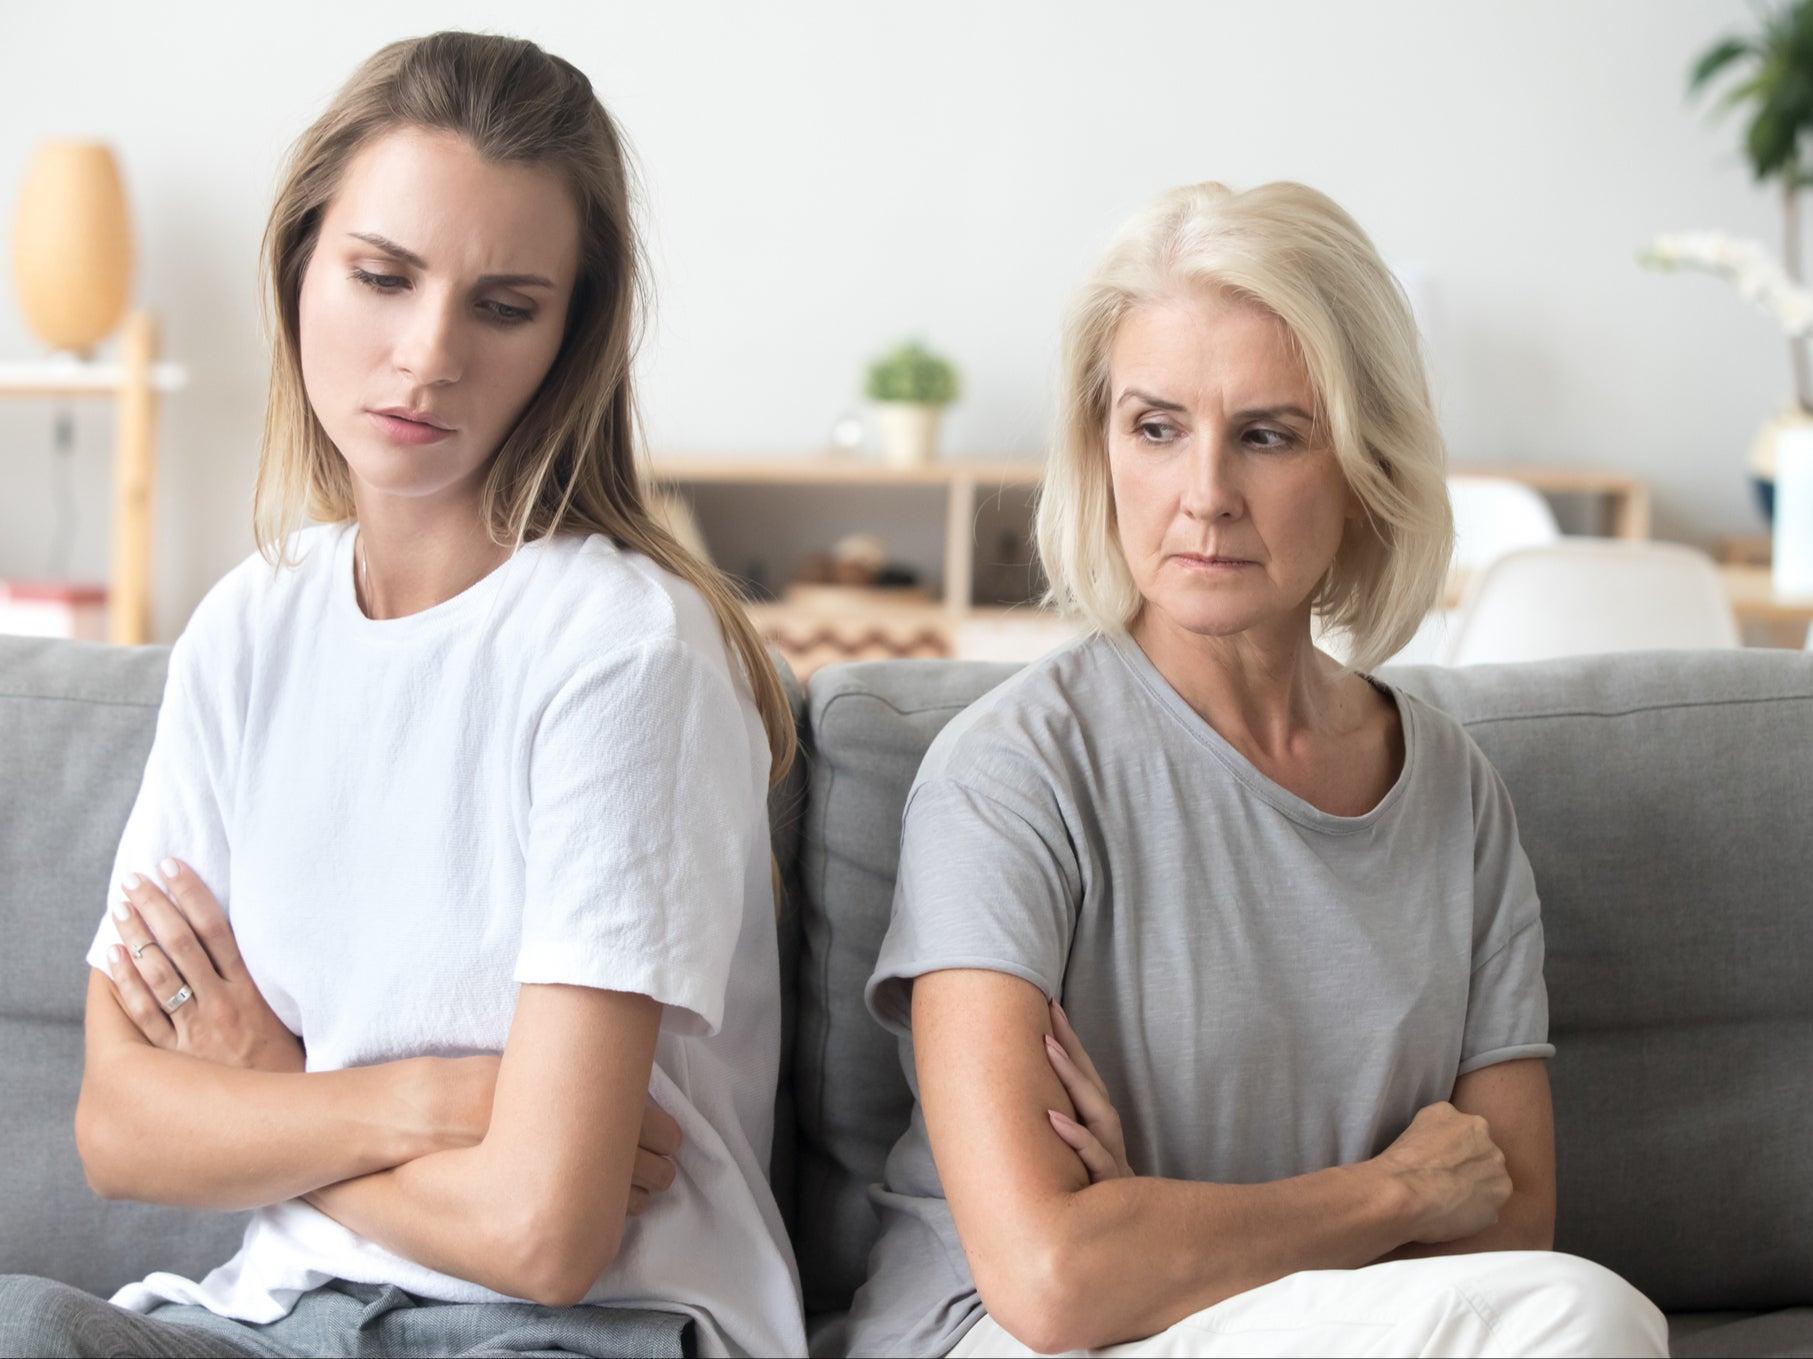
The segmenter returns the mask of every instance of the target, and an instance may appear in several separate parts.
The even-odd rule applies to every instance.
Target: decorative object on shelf
[[[1731,279],[1743,295],[1774,315],[1787,339],[1793,385],[1792,400],[1783,413],[1766,422],[1751,445],[1748,467],[1760,506],[1772,513],[1777,435],[1813,420],[1813,369],[1810,365],[1806,339],[1813,328],[1813,294],[1802,286],[1800,192],[1813,182],[1813,169],[1803,157],[1802,143],[1813,136],[1813,0],[1795,0],[1775,10],[1759,9],[1762,28],[1756,35],[1725,37],[1702,54],[1689,75],[1689,93],[1696,96],[1732,67],[1749,68],[1716,106],[1719,113],[1744,105],[1750,113],[1743,144],[1758,184],[1774,181],[1779,188],[1783,227],[1780,263],[1759,243],[1708,232],[1660,237],[1642,259],[1656,268],[1701,268]]]
[[[100,586],[54,582],[0,581],[0,633],[28,636],[69,638],[96,641],[107,641],[106,590]]]
[[[1784,433],[1777,447],[1772,571],[1775,592],[1788,596],[1813,595],[1813,425]]]
[[[109,641],[131,645],[150,641],[152,500],[155,478],[156,413],[159,393],[179,390],[187,385],[187,373],[181,365],[156,362],[157,326],[151,314],[139,310],[126,318],[119,362],[76,362],[65,356],[38,363],[0,363],[0,397],[67,399],[109,398],[116,402],[112,548],[109,581]]]
[[[898,602],[911,596],[917,603],[929,602],[929,595],[918,587],[918,575],[911,568],[889,563],[886,546],[871,534],[851,534],[840,540],[829,552],[806,555],[797,565],[787,596],[789,602],[802,602],[810,591],[816,600],[840,593],[857,593]]]
[[[948,360],[931,352],[915,339],[902,344],[870,366],[865,395],[877,405],[885,461],[893,465],[911,467],[926,465],[936,460],[941,409],[957,398],[960,386],[957,371]]]
[[[132,275],[132,247],[124,192],[115,158],[106,146],[90,142],[50,141],[38,146],[27,173],[14,221],[13,260],[14,280],[27,324],[50,348],[85,355],[118,325],[125,312]]]
[[[130,225],[118,167],[106,146],[81,142],[46,142],[34,153],[14,219],[13,272],[25,320],[33,333],[59,354],[47,362],[0,365],[0,394],[59,400],[109,396],[117,402],[112,561],[107,595],[109,641],[135,645],[150,640],[151,537],[157,395],[186,385],[187,375],[178,365],[158,363],[155,319],[143,311],[125,315],[133,272]],[[93,362],[92,351],[126,316],[119,362]],[[71,587],[92,603],[88,587]]]
[[[849,456],[860,452],[864,437],[864,427],[861,418],[853,413],[846,413],[838,418],[832,425],[829,436],[829,452],[834,456]]]

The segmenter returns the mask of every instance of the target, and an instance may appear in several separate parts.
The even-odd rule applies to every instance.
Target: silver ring
[[[148,940],[140,944],[131,947],[130,951],[135,962],[141,958],[143,952],[152,945],[153,941]]]
[[[174,994],[161,1003],[167,1014],[173,1014],[184,1004],[190,1001],[194,997],[191,989],[185,984]]]

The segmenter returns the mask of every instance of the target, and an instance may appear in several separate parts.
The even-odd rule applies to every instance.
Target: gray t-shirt
[[[900,1037],[903,1067],[917,1094],[909,1030],[911,979],[942,968],[983,968],[1017,975],[1062,1001],[1121,1113],[1130,1164],[1139,1174],[1221,1183],[1265,1183],[1373,1157],[1400,1134],[1420,1108],[1449,1097],[1457,1075],[1507,1059],[1550,1056],[1538,899],[1504,784],[1462,728],[1445,714],[1394,690],[1405,745],[1402,774],[1375,809],[1355,818],[1325,814],[1264,776],[1191,709],[1126,635],[1086,639],[1025,669],[953,720],[928,751],[907,803],[893,915],[866,997],[873,1014]],[[883,1228],[850,1318],[854,1353],[945,1354],[982,1313],[917,1108],[872,1194]]]

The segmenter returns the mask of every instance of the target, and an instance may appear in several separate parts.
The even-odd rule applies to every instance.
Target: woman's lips
[[[412,419],[399,414],[385,411],[369,411],[368,415],[384,436],[396,443],[417,446],[431,444],[449,437],[454,431],[420,419]]]
[[[1224,556],[1206,556],[1189,553],[1176,553],[1172,559],[1189,569],[1210,572],[1231,571],[1258,565],[1250,560]]]

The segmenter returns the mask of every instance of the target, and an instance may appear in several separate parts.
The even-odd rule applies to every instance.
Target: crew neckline
[[[1128,631],[1103,634],[1106,641],[1143,689],[1198,743],[1254,794],[1297,823],[1331,833],[1356,833],[1374,828],[1403,798],[1412,774],[1418,746],[1417,714],[1402,692],[1366,673],[1355,672],[1396,705],[1404,743],[1403,762],[1394,783],[1371,809],[1354,817],[1327,812],[1271,779],[1196,712],[1162,674]]]
[[[513,567],[535,543],[529,543],[516,550],[484,576],[459,593],[424,610],[393,619],[372,619],[361,610],[356,593],[354,551],[358,527],[357,521],[347,521],[340,526],[333,553],[332,574],[335,615],[365,638],[388,640],[404,640],[439,631],[470,620],[477,612],[490,607]]]

